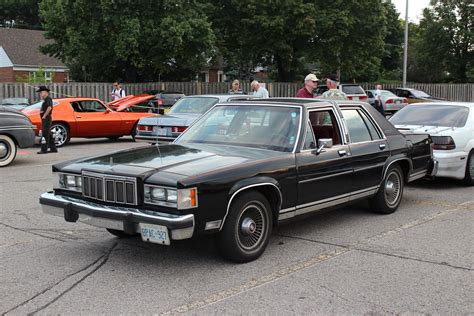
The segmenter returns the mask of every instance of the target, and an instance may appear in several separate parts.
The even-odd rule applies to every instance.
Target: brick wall
[[[14,76],[13,67],[3,67],[1,68],[0,69],[0,82],[14,82],[16,81]]]

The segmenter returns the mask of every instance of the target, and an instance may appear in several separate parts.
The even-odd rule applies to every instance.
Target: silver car
[[[407,105],[408,105],[408,103],[407,99],[403,97],[399,97],[393,93],[387,90],[381,90],[382,94],[381,98],[383,107],[385,112],[388,113],[392,113],[392,114],[398,111]],[[375,101],[375,91],[377,90],[367,90],[366,92],[368,96],[370,105],[374,105]]]
[[[139,120],[137,126],[135,139],[138,141],[144,141],[152,143],[161,142],[170,142],[177,138],[183,131],[202,115],[217,103],[242,100],[248,100],[255,97],[248,95],[233,95],[228,94],[224,95],[202,95],[186,96],[178,100],[165,115],[160,115],[144,117]]]

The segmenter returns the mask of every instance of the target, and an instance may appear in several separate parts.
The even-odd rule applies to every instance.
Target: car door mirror
[[[320,154],[325,148],[329,148],[333,147],[333,142],[331,138],[321,138],[323,139],[319,139],[318,143],[318,147],[316,151],[315,152],[316,154]]]

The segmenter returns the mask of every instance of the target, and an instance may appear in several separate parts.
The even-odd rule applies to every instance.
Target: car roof
[[[438,101],[436,102],[424,102],[411,104],[410,106],[414,107],[415,106],[423,106],[428,105],[437,106],[444,105],[459,106],[463,106],[467,107],[474,108],[474,102],[470,102],[454,101]]]
[[[53,100],[57,101],[58,102],[62,102],[67,101],[71,102],[78,101],[83,101],[94,100],[102,102],[102,101],[96,98],[84,97],[67,97],[65,98],[54,98]]]

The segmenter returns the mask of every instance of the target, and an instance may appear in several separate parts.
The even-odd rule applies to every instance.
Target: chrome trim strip
[[[229,200],[226,212],[222,220],[221,228],[220,226],[219,231],[221,231],[225,223],[225,221],[229,213],[232,201],[237,194],[245,190],[253,187],[264,186],[272,186],[276,188],[279,194],[280,198],[279,208],[281,207],[283,199],[282,194],[279,188],[279,187],[272,183],[266,182],[265,183],[261,183],[249,185],[241,188],[235,192],[233,194]]]
[[[368,170],[375,168],[383,167],[385,164],[385,162],[384,162],[374,165],[366,167],[358,168],[359,169],[354,169],[354,172],[356,172]]]
[[[280,214],[289,213],[287,212],[295,211],[296,209],[296,207],[290,207],[292,208],[288,208],[280,210],[279,213]]]
[[[341,195],[324,199],[300,205],[299,204],[296,208],[298,209],[307,207],[322,203],[324,203],[331,200],[338,199],[349,196],[354,195],[365,192],[371,190],[378,189],[379,187],[380,186],[376,186],[352,192],[351,192]]]
[[[395,163],[396,162],[404,160],[409,162],[410,169],[408,173],[409,175],[412,169],[412,165],[409,158],[404,157],[402,158],[398,158],[390,162],[385,168],[383,175],[382,180],[381,180],[379,185],[383,185],[382,184],[385,179],[387,172],[391,165]]]
[[[329,178],[343,175],[348,174],[352,174],[353,172],[353,170],[348,170],[350,171],[344,171],[336,174],[332,174],[323,176],[316,178],[307,179],[299,181],[298,183],[306,183],[321,180]]]
[[[427,170],[422,170],[424,171],[417,172],[410,175],[408,179],[408,182],[411,182],[417,180],[426,176],[428,172]]]
[[[0,127],[0,131],[7,130],[35,130],[35,127],[31,126],[32,127],[15,126],[2,126],[4,127]]]

